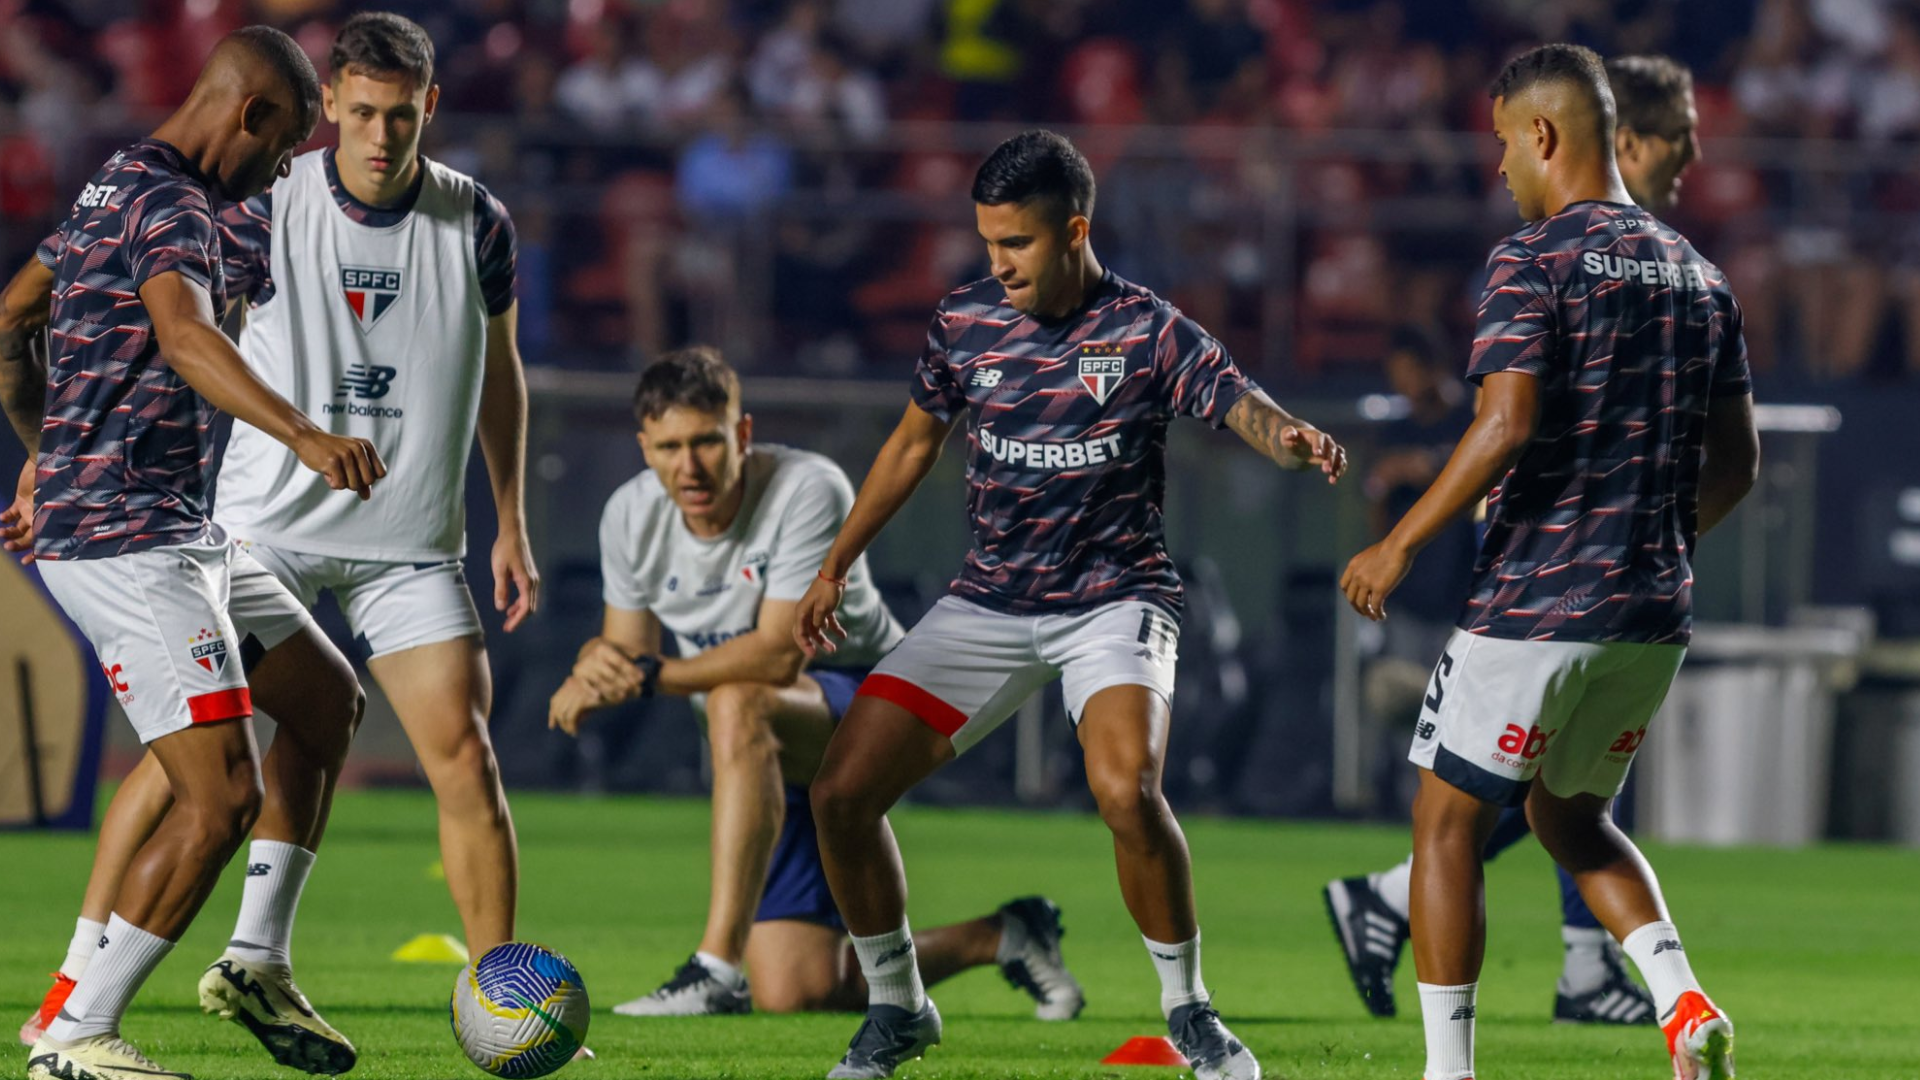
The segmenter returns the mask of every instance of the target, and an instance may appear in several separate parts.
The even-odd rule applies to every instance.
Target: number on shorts
[[[1426,708],[1438,715],[1444,696],[1443,678],[1450,676],[1454,662],[1450,654],[1443,650],[1442,656],[1434,671],[1430,688],[1424,703]]]

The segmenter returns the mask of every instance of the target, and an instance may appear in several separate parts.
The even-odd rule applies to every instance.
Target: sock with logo
[[[1693,973],[1676,928],[1670,921],[1656,921],[1642,926],[1629,934],[1621,944],[1624,951],[1634,961],[1654,998],[1658,1016],[1664,1021],[1681,995],[1687,991],[1702,988]]]
[[[926,1004],[926,996],[918,968],[914,944],[908,924],[904,921],[894,932],[866,937],[850,935],[864,976],[868,984],[870,1005],[891,1005],[916,1013]]]
[[[1418,983],[1426,1043],[1426,1064],[1423,1080],[1472,1080],[1477,983],[1449,986]]]
[[[745,974],[739,967],[705,951],[697,951],[694,958],[718,981],[732,989],[740,989],[746,985]]]
[[[1170,1017],[1172,1011],[1179,1006],[1205,1003],[1210,999],[1201,974],[1200,935],[1197,931],[1193,939],[1177,944],[1162,943],[1142,937],[1162,984],[1161,1000],[1163,1015]]]
[[[1410,919],[1410,881],[1412,869],[1412,856],[1388,870],[1367,875],[1369,884],[1383,902],[1403,920]]]
[[[118,1032],[120,1019],[137,991],[173,947],[173,943],[140,929],[115,914],[109,920],[101,940],[67,1002],[46,1032],[46,1037],[61,1042]]]
[[[59,969],[60,974],[71,980],[77,981],[85,970],[106,928],[105,924],[82,917],[76,920],[76,928],[69,945],[65,959]]]
[[[1561,934],[1565,948],[1562,973],[1556,991],[1570,998],[1597,992],[1606,982],[1610,973],[1608,962],[1609,952],[1614,946],[1610,935],[1602,928],[1562,926]]]
[[[290,963],[290,939],[299,898],[316,857],[313,852],[283,841],[253,840],[249,848],[246,877],[240,911],[227,951],[245,960],[286,965]]]

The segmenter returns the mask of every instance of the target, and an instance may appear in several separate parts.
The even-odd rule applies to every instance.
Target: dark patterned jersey
[[[271,266],[272,189],[226,208],[218,215],[230,300],[256,307],[266,303],[274,294]],[[518,239],[505,206],[482,185],[474,183],[474,215],[476,266],[488,316],[502,315],[514,302]],[[342,183],[332,147],[321,150],[329,189],[337,206],[351,220],[377,229],[399,224],[412,210],[426,175],[426,168],[419,169],[413,188],[394,205],[379,208],[359,201]]]
[[[1739,308],[1721,271],[1701,257],[1684,237],[1632,205],[1582,201],[1505,239],[1492,252],[1468,376],[1477,383],[1494,372],[1521,372],[1541,380],[1538,431],[1490,498],[1487,531],[1460,628],[1508,639],[1685,643],[1691,631],[1692,548],[1697,535],[1697,500],[1709,400],[1751,393]]]
[[[216,411],[167,364],[138,291],[147,280],[174,271],[208,290],[217,312],[225,306],[223,275],[209,183],[172,145],[145,139],[113,155],[82,190],[67,219],[36,253],[53,272],[48,385],[36,480],[35,555],[48,560],[107,557],[197,539],[207,530],[213,447],[210,425]]]
[[[1221,345],[1191,320],[1147,290],[1107,273],[1079,312],[1058,322],[1036,320],[1013,309],[996,279],[982,280],[950,294],[937,310],[912,391],[917,406],[943,421],[968,413],[968,510],[974,542],[952,594],[1013,615],[1065,612],[1123,600],[1154,602],[1178,617],[1182,587],[1163,540],[1166,429],[1171,418],[1190,415],[1222,427],[1233,404],[1254,388]]]

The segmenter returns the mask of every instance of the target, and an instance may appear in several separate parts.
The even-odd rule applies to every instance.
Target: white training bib
[[[214,518],[239,537],[291,550],[364,560],[421,561],[453,559],[465,554],[464,474],[474,436],[481,391],[488,320],[475,257],[474,183],[469,177],[422,158],[426,173],[414,208],[395,226],[377,227],[356,223],[341,209],[328,187],[323,151],[297,157],[290,175],[273,186],[270,260],[274,292],[267,302],[249,311],[240,339],[241,352],[260,377],[329,433],[370,439],[389,471],[364,504],[352,491],[333,491],[285,446],[236,420],[220,473]]]
[[[603,513],[600,534],[604,600],[610,607],[651,612],[678,641],[681,656],[691,656],[757,628],[762,600],[800,600],[813,582],[854,500],[853,487],[838,466],[822,455],[764,443],[750,448],[745,465],[743,503],[731,526],[718,537],[702,539],[689,532],[682,514],[652,471],[643,472],[613,492]],[[834,653],[821,655],[817,667],[870,668],[905,635],[884,604],[862,556],[851,569],[839,617],[849,636]]]

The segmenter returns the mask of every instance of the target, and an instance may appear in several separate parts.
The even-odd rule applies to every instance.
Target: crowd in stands
[[[322,65],[334,27],[354,8],[384,6],[422,22],[438,44],[443,100],[426,151],[479,176],[511,207],[521,236],[523,328],[534,361],[620,370],[690,337],[723,343],[748,371],[891,375],[913,359],[935,299],[983,268],[965,197],[973,163],[1001,136],[1038,122],[1082,133],[1102,179],[1095,238],[1113,267],[1179,301],[1270,382],[1376,382],[1391,327],[1409,319],[1465,334],[1485,250],[1515,223],[1492,164],[1485,86],[1504,58],[1535,40],[1575,40],[1610,54],[1667,52],[1695,69],[1705,160],[1689,177],[1675,222],[1736,278],[1760,370],[1790,381],[1895,380],[1920,371],[1920,185],[1912,148],[1920,133],[1920,11],[1911,0],[396,0],[0,0],[0,255],[22,259],[104,154],[182,98],[207,46],[233,27],[260,20],[289,29]]]

